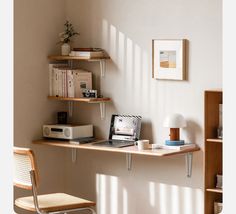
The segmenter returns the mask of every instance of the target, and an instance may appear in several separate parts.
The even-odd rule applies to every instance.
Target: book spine
[[[66,97],[66,90],[65,77],[65,70],[63,70],[62,73],[62,93],[63,97]]]
[[[73,70],[67,70],[67,91],[68,95],[66,96],[73,98],[75,97],[75,92],[74,79]]]
[[[67,80],[67,70],[65,70],[64,73],[64,89],[65,97],[68,97],[68,93]]]
[[[54,65],[53,64],[49,64],[49,96],[53,96],[53,67]]]
[[[58,69],[58,96],[60,97],[64,96],[61,94],[63,94],[62,90],[63,86],[62,81],[62,70],[60,69]]]
[[[53,96],[59,96],[58,93],[58,69],[57,68],[53,68]]]

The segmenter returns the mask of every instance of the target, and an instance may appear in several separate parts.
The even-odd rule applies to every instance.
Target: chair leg
[[[91,208],[87,208],[93,213],[91,214],[96,214],[96,212]]]

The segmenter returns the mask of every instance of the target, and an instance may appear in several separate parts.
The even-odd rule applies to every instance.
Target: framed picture
[[[152,53],[153,57],[152,61],[153,65],[153,70],[152,74],[153,78],[157,79],[176,80],[186,80],[186,43],[187,39],[182,39],[180,40],[153,40],[152,43]]]

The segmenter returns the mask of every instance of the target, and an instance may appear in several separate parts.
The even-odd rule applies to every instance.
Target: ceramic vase
[[[63,43],[61,47],[61,55],[65,55],[63,56],[68,55],[69,55],[70,51],[70,45],[67,43]]]

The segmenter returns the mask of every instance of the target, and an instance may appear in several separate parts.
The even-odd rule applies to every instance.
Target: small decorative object
[[[57,115],[57,123],[60,124],[67,124],[67,112],[58,112]]]
[[[147,150],[149,147],[149,140],[139,140],[137,141],[136,141],[138,148],[138,150]]]
[[[223,209],[223,204],[220,202],[214,202],[214,214],[221,214]]]
[[[217,179],[216,188],[222,189],[223,180],[223,176],[219,174],[217,174],[216,177]]]
[[[75,31],[72,24],[68,21],[66,21],[64,25],[64,31],[60,33],[59,32],[60,42],[58,43],[62,43],[61,50],[61,54],[64,55],[69,55],[70,51],[70,44],[69,44],[71,40],[72,37],[76,35],[79,35],[79,33]]]
[[[186,122],[184,118],[181,114],[176,114],[176,113],[167,116],[164,121],[163,126],[166,127],[170,128],[170,139],[165,141],[165,144],[169,146],[175,146],[184,145],[184,140],[180,140],[179,133],[179,128],[187,127],[186,126]]]
[[[188,40],[182,39],[180,40],[154,40],[152,41],[153,63],[153,70],[152,74],[153,78],[157,79],[176,80],[185,80],[186,78],[186,41]]]
[[[82,91],[83,97],[88,98],[97,98],[98,97],[97,94],[97,90],[87,89],[82,89]]]
[[[70,51],[70,45],[67,43],[63,43],[61,47],[61,55],[69,55]]]

